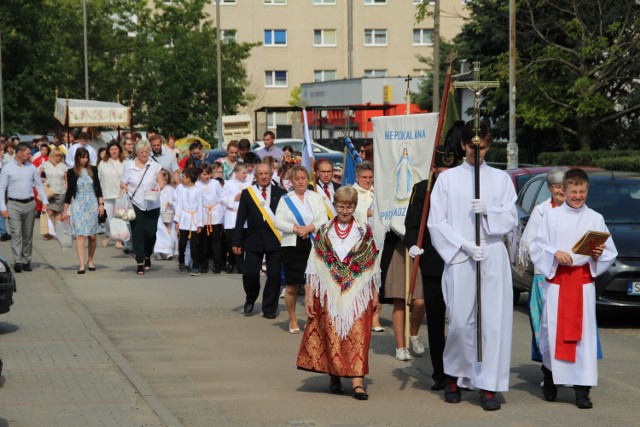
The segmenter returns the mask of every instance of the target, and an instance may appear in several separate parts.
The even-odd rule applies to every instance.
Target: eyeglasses
[[[346,206],[340,205],[336,205],[335,207],[336,211],[340,211],[345,212],[343,211],[350,212],[355,211],[356,207],[352,205]]]
[[[360,148],[359,153],[364,153],[367,151],[365,149],[361,149]]]
[[[339,179],[341,180],[343,178],[342,175],[335,175],[334,173],[333,178],[334,179]]]
[[[332,170],[318,170],[318,173],[327,174],[329,174],[333,172]]]

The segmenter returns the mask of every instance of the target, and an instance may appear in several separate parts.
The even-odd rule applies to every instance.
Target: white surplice
[[[516,196],[513,184],[506,173],[483,163],[480,168],[480,198],[486,203],[487,213],[481,220],[481,238],[484,249],[484,258],[481,263],[482,303],[482,363],[477,363],[476,316],[476,264],[462,248],[463,242],[475,242],[475,215],[472,210],[471,202],[474,197],[474,167],[465,162],[459,166],[441,173],[436,182],[431,196],[428,226],[433,245],[446,263],[442,280],[443,292],[449,315],[449,329],[443,358],[445,373],[458,378],[458,386],[495,391],[508,391],[512,335],[513,301],[512,280],[508,255],[503,239],[517,224],[517,215],[515,206]]]
[[[154,254],[162,254],[170,256],[174,256],[178,254],[178,249],[177,245],[178,241],[174,223],[172,222],[164,224],[162,212],[169,211],[173,212],[173,199],[174,187],[167,185],[160,192],[161,213],[158,219],[158,223],[156,235],[156,242],[154,248]]]
[[[225,207],[223,224],[225,229],[234,229],[237,215],[237,210],[240,202],[235,200],[236,196],[241,193],[243,189],[247,188],[252,183],[248,179],[244,181],[240,181],[234,178],[225,181],[223,189],[223,196],[221,200],[222,206]]]
[[[554,256],[557,250],[561,250],[572,255],[574,267],[579,267],[588,263],[593,278],[608,270],[618,253],[611,237],[607,240],[604,252],[597,261],[587,256],[572,253],[572,248],[588,230],[609,232],[602,216],[585,205],[581,208],[573,209],[565,202],[562,206],[548,211],[542,219],[540,228],[529,248],[531,259],[535,266],[546,278],[551,279],[555,276],[558,264]],[[583,285],[583,313],[582,336],[577,345],[575,362],[559,360],[555,358],[559,289],[559,285],[545,281],[542,285],[544,300],[540,333],[540,350],[543,356],[543,364],[553,372],[553,376],[555,384],[569,384],[589,386],[597,386],[597,329],[595,307],[595,282]]]

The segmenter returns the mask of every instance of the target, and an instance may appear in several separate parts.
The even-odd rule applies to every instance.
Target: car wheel
[[[514,307],[518,305],[520,299],[521,293],[521,291],[517,289],[514,288],[513,291],[513,303]]]

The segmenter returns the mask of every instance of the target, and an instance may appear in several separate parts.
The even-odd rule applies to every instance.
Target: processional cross
[[[480,168],[479,151],[478,147],[481,141],[479,134],[481,96],[483,91],[490,88],[495,88],[499,87],[499,81],[480,81],[480,62],[473,62],[473,81],[454,82],[453,87],[457,89],[460,88],[471,90],[474,94],[474,120],[475,136],[471,139],[475,146],[475,161],[474,169],[475,199],[480,199]],[[482,362],[482,351],[481,284],[481,261],[476,261],[476,294],[477,356],[478,362]],[[481,219],[481,214],[475,213],[475,242],[477,246],[481,246],[481,233],[480,229]]]

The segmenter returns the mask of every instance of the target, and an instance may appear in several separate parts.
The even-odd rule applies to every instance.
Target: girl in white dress
[[[156,236],[156,243],[154,247],[154,252],[156,259],[160,260],[164,259],[168,260],[172,260],[174,256],[178,254],[178,243],[177,232],[173,224],[173,215],[174,211],[173,202],[174,187],[171,175],[168,171],[162,169],[158,182],[160,190],[160,194],[161,212],[158,221],[158,226]]]

